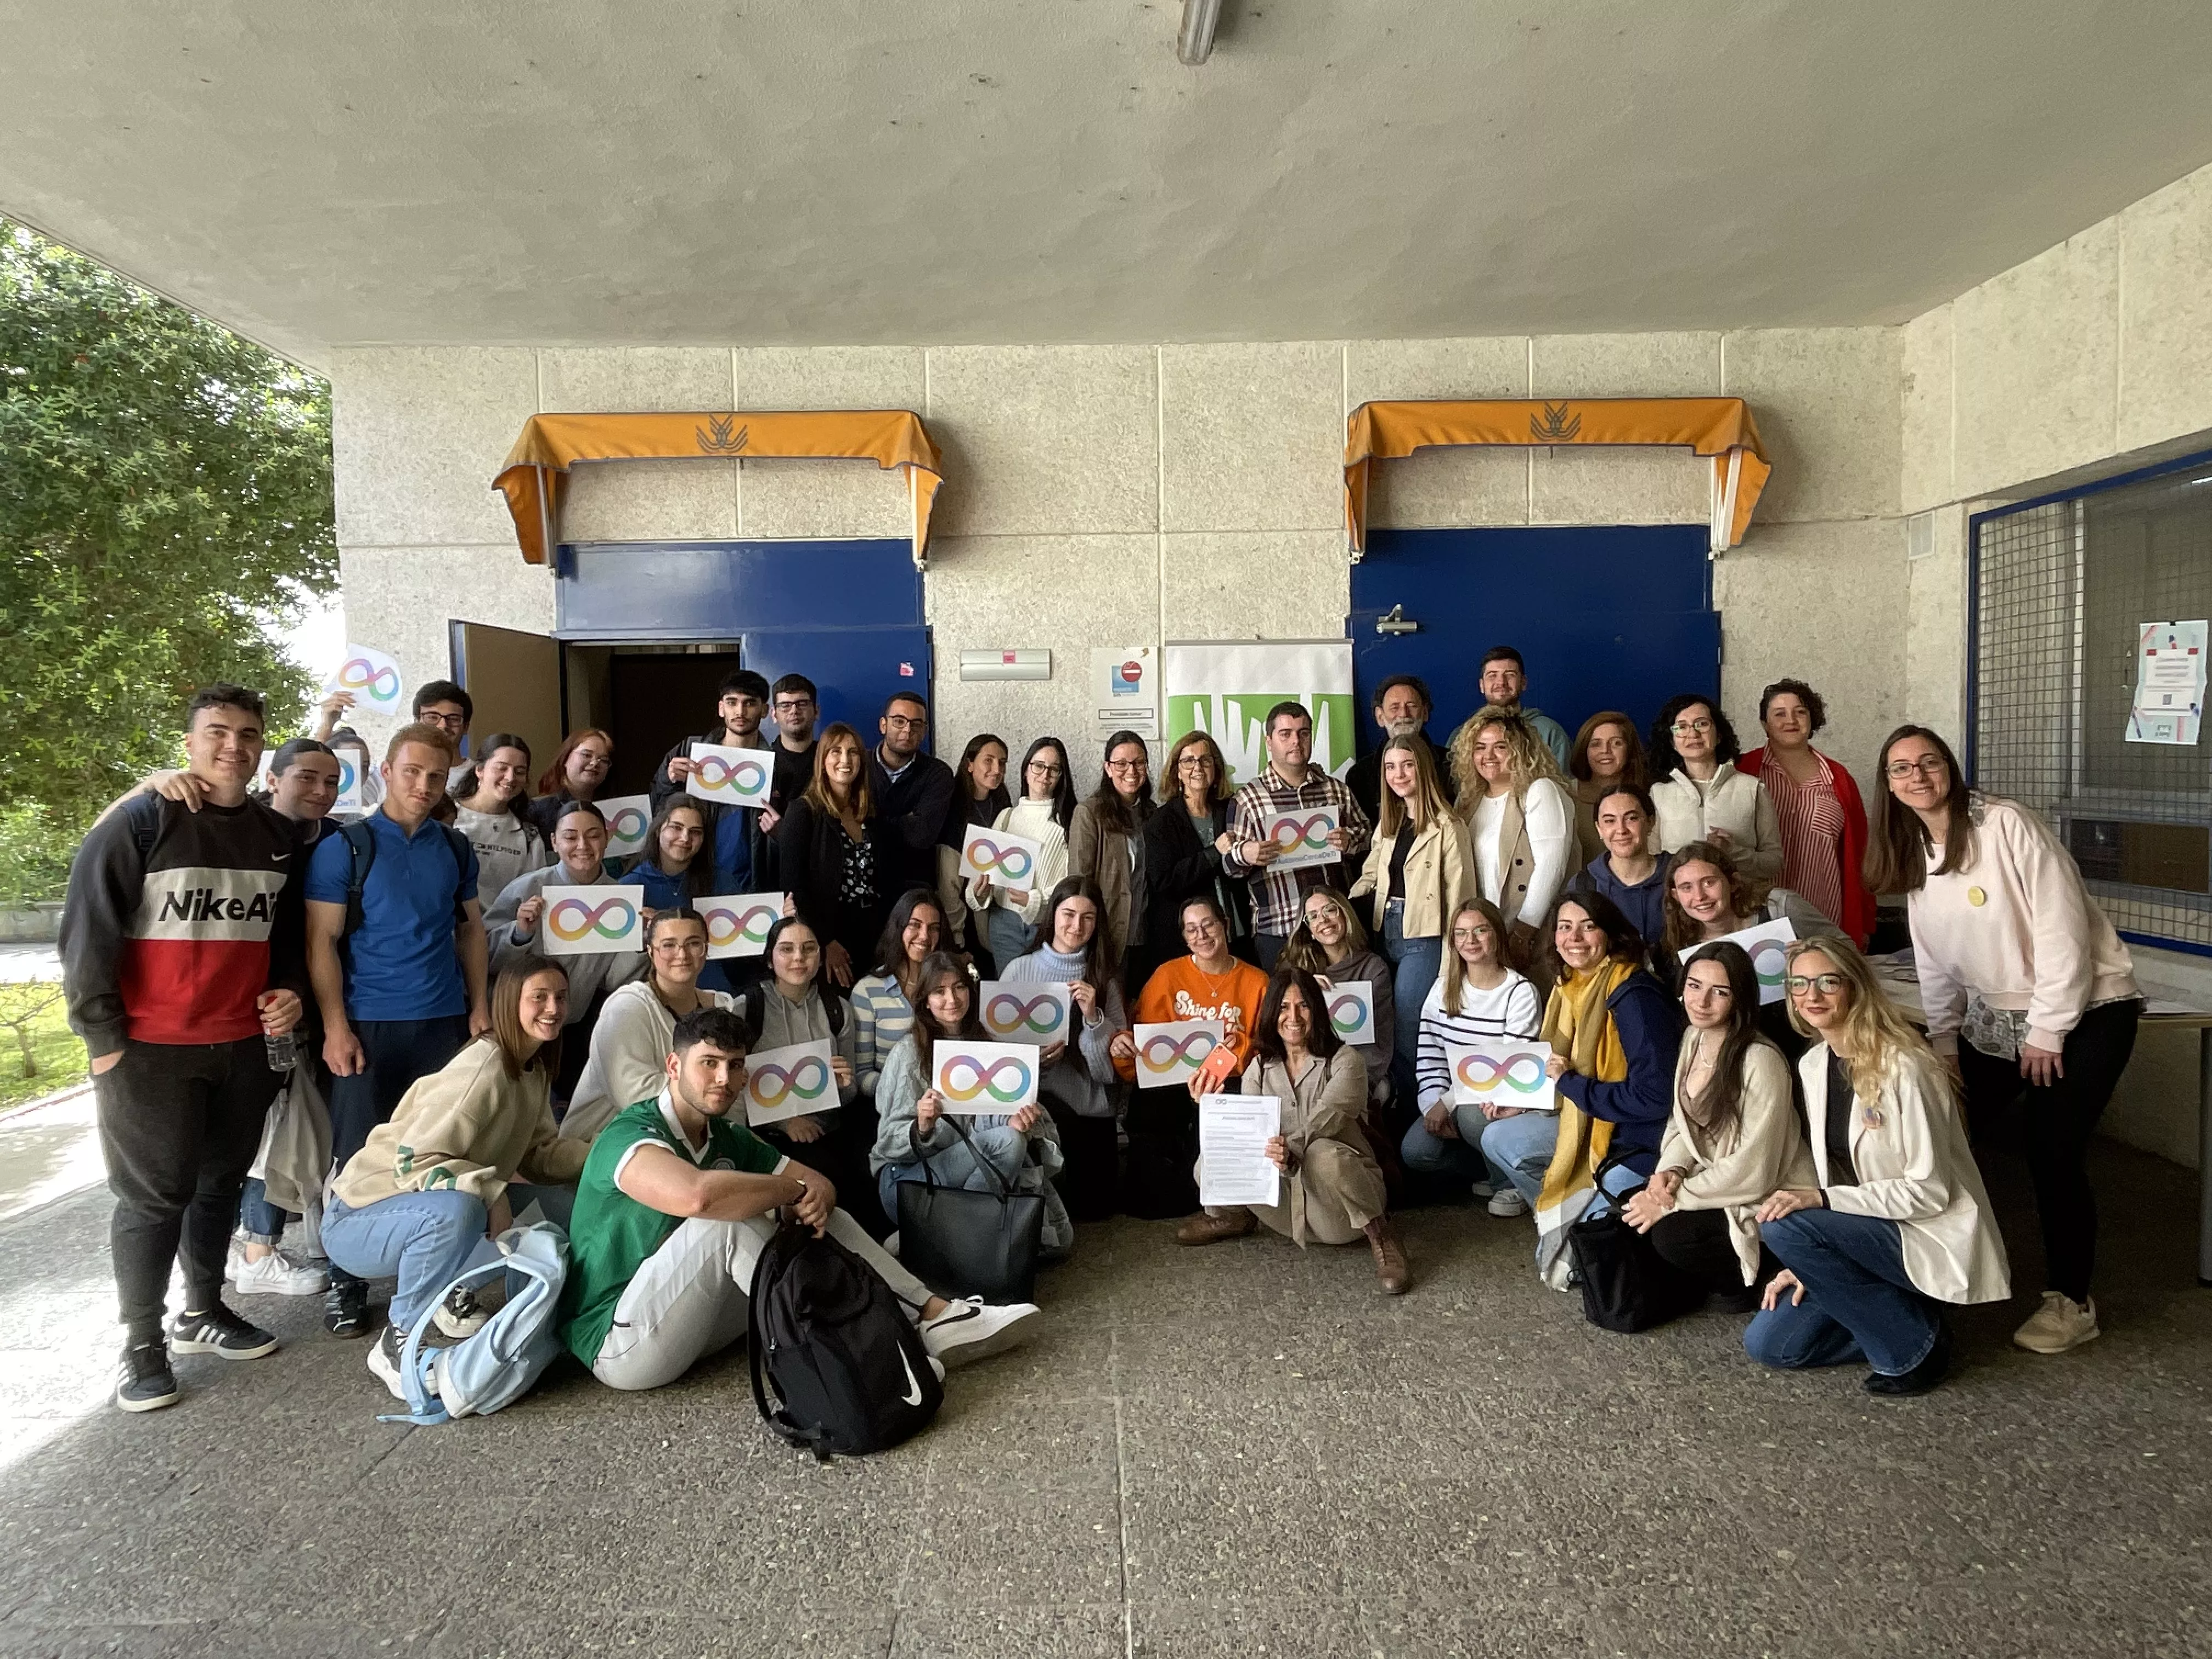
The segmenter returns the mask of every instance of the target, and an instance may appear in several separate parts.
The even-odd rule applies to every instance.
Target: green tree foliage
[[[299,618],[306,593],[327,594],[337,583],[327,387],[295,366],[20,226],[0,218],[0,822],[12,840],[34,824],[45,845],[66,850],[101,805],[149,766],[175,763],[184,702],[197,684],[232,679],[268,696],[272,732],[296,722],[313,687],[270,637]]]

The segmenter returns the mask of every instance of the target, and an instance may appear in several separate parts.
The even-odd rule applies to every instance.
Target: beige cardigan
[[[1067,874],[1091,878],[1101,890],[1103,922],[1116,960],[1125,959],[1132,918],[1133,836],[1106,826],[1087,797],[1074,809],[1068,834]]]
[[[1371,892],[1370,926],[1376,938],[1381,938],[1387,905],[1393,897],[1404,900],[1403,933],[1409,938],[1441,937],[1460,902],[1476,895],[1475,864],[1468,824],[1454,811],[1446,810],[1416,836],[1405,860],[1406,892],[1395,895],[1389,890],[1390,864],[1396,837],[1377,836],[1349,896],[1356,898]],[[1400,836],[1408,831],[1411,821],[1401,825]]]
[[[373,1129],[363,1148],[350,1159],[334,1183],[336,1196],[354,1210],[399,1194],[451,1188],[492,1205],[517,1176],[540,1186],[574,1184],[590,1152],[588,1142],[560,1139],[550,1105],[550,1073],[542,1066],[527,1067],[519,1079],[507,1076],[498,1045],[487,1036],[467,1043],[445,1067],[420,1079],[405,1091],[390,1120]]]
[[[1681,1210],[1723,1210],[1747,1286],[1755,1283],[1762,1250],[1754,1212],[1778,1187],[1807,1188],[1815,1185],[1815,1169],[1802,1133],[1792,1095],[1788,1062],[1777,1047],[1761,1038],[1745,1052],[1738,1121],[1705,1147],[1704,1133],[1689,1122],[1682,1106],[1684,1081],[1696,1048],[1690,1033],[1681,1044],[1674,1085],[1674,1106],[1665,1129],[1656,1170],[1684,1172],[1675,1206]]]
[[[1859,1183],[1832,1187],[1826,1158],[1826,1131],[1831,1050],[1818,1042],[1799,1061],[1813,1159],[1826,1204],[1840,1212],[1885,1218],[1899,1222],[1904,1266],[1915,1288],[1938,1300],[1959,1304],[2002,1300],[2010,1296],[2008,1259],[1955,1099],[1936,1055],[1917,1046],[1892,1054],[1877,1099],[1855,1101],[1848,1141]]]

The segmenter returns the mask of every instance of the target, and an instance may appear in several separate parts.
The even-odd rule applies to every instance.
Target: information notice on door
[[[1099,736],[1125,729],[1149,739],[1160,736],[1158,653],[1153,646],[1094,648],[1091,652],[1090,687]]]

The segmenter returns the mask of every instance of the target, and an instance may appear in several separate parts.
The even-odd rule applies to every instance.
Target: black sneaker
[[[1905,1373],[1887,1375],[1869,1371],[1862,1386],[1869,1394],[1894,1397],[1911,1397],[1925,1395],[1941,1384],[1949,1371],[1952,1350],[1950,1333],[1947,1322],[1940,1324],[1935,1342],[1923,1361]]]
[[[228,1360],[251,1360],[275,1352],[280,1344],[270,1334],[248,1322],[219,1302],[209,1311],[181,1313],[169,1326],[169,1344],[179,1354],[214,1354]]]
[[[179,1389],[171,1369],[165,1343],[158,1339],[150,1342],[129,1346],[124,1350],[114,1397],[114,1404],[124,1412],[140,1413],[169,1407],[179,1398]]]
[[[366,1334],[369,1327],[368,1296],[366,1284],[356,1279],[332,1280],[325,1296],[324,1322],[327,1331],[336,1337],[352,1338]]]
[[[449,1338],[459,1340],[472,1335],[488,1323],[489,1315],[481,1306],[472,1290],[465,1286],[457,1286],[447,1292],[433,1315],[436,1329]]]

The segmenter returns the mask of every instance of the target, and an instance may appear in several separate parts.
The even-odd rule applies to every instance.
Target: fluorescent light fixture
[[[1222,0],[1183,0],[1182,19],[1176,46],[1178,59],[1188,66],[1206,64],[1212,50],[1222,7]]]

